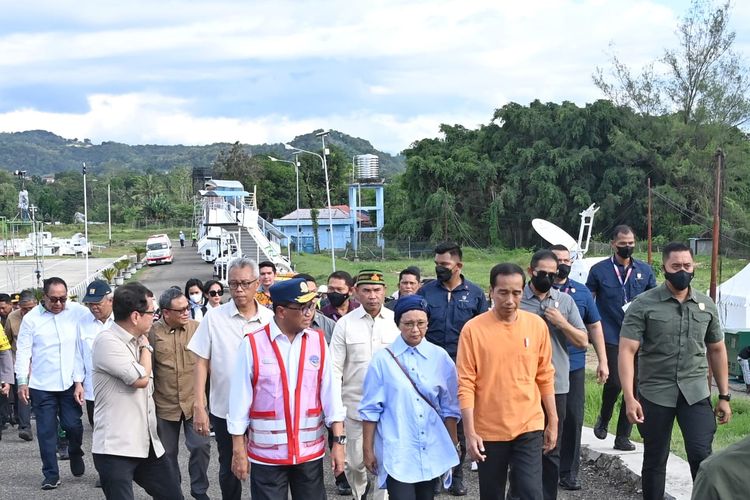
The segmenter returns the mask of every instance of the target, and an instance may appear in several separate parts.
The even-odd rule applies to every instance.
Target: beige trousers
[[[368,473],[365,467],[363,457],[363,433],[361,421],[353,420],[347,417],[345,421],[345,433],[347,438],[346,447],[345,473],[355,499],[360,499],[365,492],[368,480]],[[387,490],[377,488],[377,478],[373,478],[371,488],[374,500],[388,500]]]

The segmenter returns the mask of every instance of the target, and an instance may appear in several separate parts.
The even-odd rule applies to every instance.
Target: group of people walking
[[[66,283],[54,277],[45,282],[43,303],[25,315],[18,334],[15,370],[18,396],[34,406],[46,490],[58,487],[60,476],[55,455],[57,421],[68,434],[71,473],[83,475],[81,408],[87,406],[94,431],[92,454],[106,498],[131,498],[134,481],[156,498],[182,499],[177,454],[181,429],[189,452],[190,491],[194,498],[207,498],[210,435],[217,441],[221,498],[240,499],[247,478],[252,499],[325,499],[324,464],[327,449],[338,492],[355,498],[430,499],[444,491],[458,497],[468,494],[462,466],[467,456],[477,465],[480,499],[556,499],[558,488],[578,490],[587,346],[595,348],[597,381],[606,385],[594,434],[605,439],[620,391],[624,397],[613,446],[629,451],[631,426],[636,423],[644,440],[643,494],[646,499],[663,499],[670,436],[675,417],[681,427],[693,478],[710,452],[716,424],[730,421],[726,352],[715,304],[689,285],[695,269],[690,248],[675,242],[664,247],[661,259],[665,283],[657,286],[652,268],[632,257],[635,241],[631,228],[617,226],[612,239],[613,255],[592,267],[586,284],[570,280],[571,254],[561,245],[535,252],[526,270],[511,262],[494,265],[489,274],[489,299],[481,287],[464,278],[462,248],[448,242],[435,248],[435,279],[423,283],[419,269],[410,266],[399,274],[399,290],[389,298],[382,270],[364,268],[354,277],[340,270],[329,275],[324,294],[313,276],[303,274],[278,282],[274,264],[238,257],[227,266],[229,300],[222,304],[223,284],[188,281],[184,289],[170,288],[156,300],[148,289],[135,282],[111,291],[105,283],[93,282],[80,306],[67,300]],[[719,404],[711,407],[708,365],[719,392]]]

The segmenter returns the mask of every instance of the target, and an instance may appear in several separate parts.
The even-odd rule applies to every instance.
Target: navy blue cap
[[[101,280],[96,280],[91,282],[88,286],[86,290],[86,294],[81,301],[83,303],[99,303],[104,297],[112,292],[111,288],[105,281]]]
[[[300,278],[294,278],[289,280],[279,281],[272,285],[269,290],[273,304],[285,304],[294,302],[303,304],[312,301],[317,295],[316,290],[309,290],[306,279]]]
[[[394,319],[397,326],[400,322],[401,316],[405,313],[412,310],[417,310],[424,311],[429,319],[429,310],[426,302],[422,296],[414,294],[409,296],[401,297],[396,301],[394,308]]]

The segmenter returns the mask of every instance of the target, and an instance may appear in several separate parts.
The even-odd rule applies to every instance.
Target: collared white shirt
[[[82,382],[84,377],[83,363],[77,340],[77,325],[81,318],[89,312],[87,308],[74,302],[67,302],[65,307],[59,314],[53,314],[40,305],[31,310],[23,319],[18,336],[15,369],[17,379],[28,380],[28,386],[33,389],[49,391],[63,391],[68,389],[76,382]],[[33,370],[29,372],[33,362]]]
[[[89,310],[89,314],[80,319],[78,326],[78,340],[84,367],[84,378],[83,383],[85,400],[94,401],[93,378],[92,351],[94,341],[97,335],[101,332],[110,329],[114,322],[113,312],[102,324]]]
[[[236,435],[241,435],[245,433],[249,424],[249,410],[253,401],[252,375],[255,361],[252,355],[252,350],[249,341],[243,341],[239,347],[239,352],[231,380],[229,399],[229,413],[227,421],[228,433]],[[284,365],[284,370],[287,375],[287,389],[291,415],[295,415],[295,392],[297,385],[301,351],[302,339],[308,332],[297,334],[291,343],[272,319],[269,324],[271,341],[276,343]],[[345,415],[345,410],[341,403],[340,384],[334,384],[329,351],[328,347],[324,345],[325,351],[320,392],[320,399],[326,423],[329,427],[332,422],[343,422]],[[319,340],[311,337],[307,342]]]
[[[373,355],[378,351],[390,345],[401,334],[394,320],[394,312],[382,306],[380,312],[374,318],[367,313],[362,305],[338,320],[330,344],[334,383],[339,386],[336,390],[342,394],[343,403],[346,408],[347,417],[354,420],[361,420],[358,409],[363,392],[363,383],[366,372]]]
[[[269,323],[273,318],[273,312],[256,301],[257,312],[253,318],[248,319],[241,315],[232,299],[229,302],[208,310],[195,333],[188,344],[187,348],[202,358],[210,360],[210,413],[225,420],[229,410],[229,395],[231,378],[233,374],[241,341],[244,336]]]

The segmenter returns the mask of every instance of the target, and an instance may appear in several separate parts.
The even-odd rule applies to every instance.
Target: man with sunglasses
[[[581,348],[588,346],[588,333],[573,298],[567,294],[553,288],[558,273],[558,259],[551,250],[538,250],[532,257],[528,271],[531,277],[524,289],[520,309],[541,316],[547,324],[550,334],[550,343],[552,347],[552,363],[554,367],[555,403],[558,423],[557,440],[555,447],[542,456],[542,472],[543,494],[545,500],[557,498],[560,462],[560,446],[563,436],[563,427],[566,416],[567,393],[569,392],[569,365],[568,344]],[[514,484],[513,472],[511,472],[511,489]]]
[[[293,500],[322,500],[326,498],[323,465],[326,443],[325,425],[330,426],[337,438],[331,453],[334,475],[344,469],[344,438],[342,422],[345,414],[331,365],[330,356],[322,332],[310,328],[315,308],[316,291],[310,289],[303,278],[294,278],[274,284],[270,289],[275,317],[267,325],[245,336],[241,344],[231,383],[228,425],[233,441],[232,471],[240,480],[250,477],[251,497],[255,499],[286,500],[290,490]]]
[[[156,407],[157,424],[158,432],[164,446],[167,459],[173,467],[176,477],[181,478],[178,460],[178,450],[180,427],[184,429],[186,446],[190,454],[188,467],[190,478],[192,497],[196,499],[207,499],[206,491],[209,485],[207,472],[210,456],[210,438],[197,433],[193,427],[194,377],[195,355],[187,349],[188,343],[193,336],[200,323],[190,318],[190,306],[187,298],[180,289],[169,288],[159,297],[159,306],[163,316],[153,324],[149,333],[149,343],[154,349],[153,359],[154,389],[153,397]]]
[[[211,310],[202,321],[186,347],[197,355],[194,373],[195,379],[193,388],[194,401],[193,425],[198,435],[209,436],[210,428],[206,402],[206,380],[210,372],[210,417],[216,439],[219,457],[219,480],[223,500],[240,500],[242,496],[242,482],[232,473],[232,436],[228,433],[226,416],[229,410],[229,388],[239,347],[244,336],[269,323],[273,317],[273,311],[259,304],[255,298],[258,286],[259,269],[256,262],[247,258],[236,258],[229,263],[227,276],[231,300]]]
[[[68,301],[66,283],[59,276],[44,280],[42,304],[31,311],[25,316],[19,331],[15,367],[19,399],[26,404],[31,400],[36,418],[37,434],[44,478],[42,485],[43,490],[55,489],[61,483],[56,453],[58,418],[68,437],[71,473],[77,477],[83,475],[85,470],[82,447],[83,427],[81,420],[84,391],[82,383],[84,378],[84,367],[77,339],[77,324],[89,311],[81,305]]]

